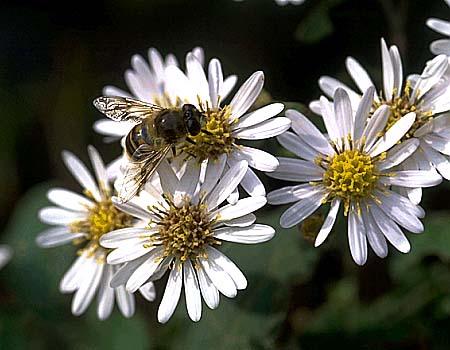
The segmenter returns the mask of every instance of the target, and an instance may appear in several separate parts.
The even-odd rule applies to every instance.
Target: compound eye
[[[201,130],[201,126],[200,122],[196,119],[194,118],[190,118],[192,119],[188,119],[186,122],[187,129],[190,135],[195,136],[199,134]]]

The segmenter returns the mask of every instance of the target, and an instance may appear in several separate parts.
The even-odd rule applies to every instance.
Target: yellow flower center
[[[325,169],[323,179],[320,183],[325,186],[329,193],[327,200],[331,200],[335,197],[341,198],[344,202],[344,213],[347,215],[351,200],[358,202],[367,197],[371,196],[380,175],[375,164],[375,160],[363,152],[357,149],[350,149],[325,158],[317,158],[315,162]],[[383,153],[379,158],[386,156]]]
[[[200,200],[199,204],[191,204],[189,199],[185,199],[182,206],[178,207],[165,195],[165,200],[169,207],[167,210],[163,211],[156,206],[149,208],[153,213],[159,217],[159,221],[156,223],[158,228],[158,233],[152,236],[150,240],[161,242],[165,249],[162,258],[169,256],[177,256],[182,263],[189,259],[196,265],[196,260],[201,257],[206,257],[205,249],[209,245],[218,245],[222,243],[213,237],[213,232],[212,227],[218,218],[210,219],[206,204]]]
[[[206,121],[201,131],[198,135],[191,137],[192,141],[191,143],[185,142],[181,147],[181,151],[185,152],[188,156],[197,158],[200,161],[207,159],[217,159],[222,153],[230,153],[235,145],[234,144],[234,138],[232,135],[232,123],[228,122],[231,115],[231,109],[228,105],[224,107],[214,110],[207,108],[204,113]]]
[[[388,130],[399,120],[408,113],[412,112],[416,112],[416,118],[414,123],[402,139],[403,141],[412,137],[417,129],[433,119],[432,115],[432,111],[423,111],[423,101],[419,101],[417,97],[410,103],[412,90],[410,81],[407,81],[402,94],[399,96],[395,96],[398,90],[394,89],[393,94],[389,100],[384,100],[382,97],[380,102],[373,102],[374,110],[382,105],[388,105],[390,108],[390,113],[384,133]]]
[[[89,208],[89,214],[85,220],[75,222],[69,225],[72,233],[83,232],[87,234],[86,238],[80,241],[86,240],[90,243],[84,248],[79,251],[79,253],[87,252],[94,254],[96,249],[99,247],[98,240],[105,234],[112,231],[123,228],[132,226],[132,217],[129,215],[120,211],[112,204],[111,197],[107,197],[107,199],[96,203],[94,207]]]

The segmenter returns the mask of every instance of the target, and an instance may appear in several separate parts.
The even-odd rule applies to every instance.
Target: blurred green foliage
[[[156,323],[156,312],[166,280],[157,281],[157,300],[150,304],[137,295],[137,313],[132,319],[124,319],[116,309],[107,321],[97,321],[94,304],[81,318],[70,314],[71,295],[61,295],[58,290],[59,280],[75,258],[75,248],[70,246],[41,250],[34,243],[36,235],[46,227],[37,220],[37,210],[48,204],[45,194],[49,187],[57,185],[80,190],[60,161],[60,150],[69,148],[87,162],[86,145],[93,142],[108,162],[119,154],[119,145],[104,145],[90,127],[99,116],[90,104],[105,84],[114,84],[124,88],[123,71],[128,68],[131,55],[153,46],[165,54],[173,51],[181,61],[184,53],[197,45],[204,46],[207,58],[220,57],[226,74],[238,73],[240,83],[255,70],[262,69],[266,76],[264,100],[289,101],[285,107],[299,109],[320,126],[320,120],[305,107],[320,94],[316,81],[323,74],[333,75],[349,83],[343,62],[347,54],[355,57],[370,71],[375,82],[380,83],[379,37],[400,45],[406,72],[418,72],[429,57],[428,43],[437,36],[423,25],[428,17],[449,17],[444,1],[430,3],[409,1],[308,0],[301,6],[278,7],[272,0],[236,2],[230,1],[159,1],[103,1],[86,7],[79,3],[35,4],[31,2],[3,2],[0,6],[0,98],[3,126],[0,130],[0,241],[11,245],[15,252],[14,258],[0,273],[0,349],[195,349],[316,349],[340,346],[370,349],[448,349],[450,342],[450,268],[449,183],[426,191],[423,206],[428,211],[424,223],[427,230],[421,235],[408,234],[413,250],[405,255],[391,249],[387,259],[379,259],[371,253],[367,264],[360,268],[351,261],[344,222],[340,219],[324,246],[315,249],[302,228],[280,229],[277,219],[286,207],[276,208],[268,206],[259,212],[258,221],[274,226],[278,234],[268,243],[252,246],[226,244],[222,248],[247,276],[250,285],[232,301],[222,296],[218,310],[209,310],[205,305],[200,323],[189,321],[183,299],[171,320],[165,326]],[[289,156],[273,139],[252,144],[278,155]],[[260,174],[268,190],[288,185]]]

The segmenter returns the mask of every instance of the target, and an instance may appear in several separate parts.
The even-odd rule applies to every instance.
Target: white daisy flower
[[[12,257],[13,253],[12,249],[7,245],[0,245],[0,269],[2,269],[9,261]]]
[[[214,164],[220,156],[225,155],[228,168],[241,160],[246,160],[249,164],[249,168],[241,183],[246,192],[253,196],[265,195],[265,188],[256,174],[251,168],[267,172],[275,170],[278,165],[277,159],[269,153],[259,149],[239,144],[239,140],[261,140],[276,136],[290,128],[290,120],[285,117],[276,117],[285,107],[280,103],[274,103],[250,112],[247,111],[254,103],[263,88],[264,80],[264,73],[260,71],[253,73],[236,93],[229,104],[221,105],[222,98],[221,93],[224,85],[222,69],[219,61],[215,59],[211,60],[207,77],[197,59],[192,55],[188,55],[186,76],[178,67],[173,66],[166,68],[166,74],[169,78],[167,88],[171,95],[179,96],[180,100],[194,104],[199,110],[204,111],[206,118],[206,124],[197,136],[192,137],[193,143],[184,143],[180,151],[200,161],[207,160],[207,169]]]
[[[426,23],[428,27],[439,33],[448,37],[449,38],[436,40],[430,44],[430,48],[431,52],[437,55],[444,54],[450,57],[450,23],[449,21],[433,18],[429,18]],[[444,0],[449,7],[450,7],[450,0]]]
[[[159,105],[163,107],[172,107],[176,102],[176,96],[170,96],[166,89],[166,81],[167,79],[165,71],[168,66],[179,66],[177,59],[173,54],[168,54],[165,59],[161,55],[158,50],[151,47],[148,51],[148,63],[145,58],[138,54],[133,55],[131,59],[131,68],[125,72],[125,82],[131,92],[127,92],[114,86],[109,85],[104,87],[103,94],[107,96],[111,96],[132,97],[147,102]],[[99,133],[106,136],[105,141],[110,141],[119,139],[127,134],[134,125],[132,122],[115,122],[109,119],[103,118],[94,123],[94,130]],[[224,88],[222,92],[224,98],[227,96],[234,86],[237,80],[236,75],[231,75],[225,81]],[[200,47],[195,47],[189,54],[195,56],[202,66],[204,65],[204,50]]]
[[[227,96],[233,87],[236,80],[234,76],[224,79],[221,64],[218,59],[213,59],[209,62],[206,74],[201,60],[194,52],[189,52],[186,58],[186,74],[176,65],[167,65],[164,70],[164,94],[153,98],[152,102],[165,107],[174,107],[189,103],[195,105],[206,117],[206,124],[197,136],[190,137],[191,143],[183,143],[179,149],[179,154],[184,154],[183,157],[194,157],[200,162],[208,159],[208,166],[224,153],[227,157],[227,165],[231,166],[241,159],[247,160],[252,168],[262,171],[270,172],[277,168],[278,163],[275,157],[268,153],[256,148],[240,145],[238,140],[257,140],[266,139],[280,134],[288,129],[290,125],[290,119],[283,117],[274,117],[285,108],[282,103],[274,103],[251,112],[247,111],[253,104],[261,92],[264,82],[264,72],[255,72],[239,89],[228,105],[221,105],[221,101]],[[253,170],[249,168],[241,184],[244,189],[251,195],[265,195],[265,189],[262,183]],[[229,200],[237,200],[237,190]]]
[[[204,179],[200,180],[200,169],[199,165],[188,167],[179,180],[167,162],[163,161],[160,168],[162,192],[154,191],[151,195],[143,191],[139,197],[141,205],[130,203],[116,203],[117,207],[133,216],[147,220],[148,224],[145,228],[124,228],[109,233],[100,238],[100,243],[103,247],[114,250],[107,257],[107,262],[113,265],[127,263],[117,272],[112,281],[113,286],[124,286],[128,292],[133,292],[150,281],[158,280],[169,270],[169,277],[161,303],[158,310],[158,322],[165,323],[170,319],[178,303],[183,285],[188,315],[194,321],[201,319],[202,307],[202,296],[208,308],[215,309],[219,303],[219,292],[230,298],[236,297],[237,290],[246,289],[247,281],[244,275],[232,261],[217,249],[223,241],[251,244],[261,243],[270,240],[275,233],[272,227],[254,223],[256,217],[251,213],[265,205],[267,199],[263,196],[248,197],[241,199],[235,204],[221,205],[237,187],[247,171],[247,161],[236,162],[227,172],[223,173],[226,161],[223,155],[206,173]]]
[[[37,236],[36,241],[40,247],[49,248],[68,243],[83,244],[83,248],[78,251],[78,257],[62,278],[59,288],[62,293],[75,293],[72,303],[72,313],[77,316],[82,314],[87,308],[97,292],[97,313],[99,318],[103,320],[109,317],[116,301],[120,310],[125,317],[131,317],[134,313],[135,305],[134,296],[121,287],[114,289],[110,287],[112,277],[119,267],[106,265],[106,257],[108,250],[99,246],[98,241],[105,233],[118,229],[132,226],[135,220],[129,215],[115,208],[111,200],[112,190],[108,181],[104,164],[96,149],[90,145],[88,151],[97,181],[92,176],[83,163],[72,153],[64,151],[62,155],[64,163],[75,178],[84,189],[84,196],[65,189],[55,188],[49,190],[47,197],[57,206],[47,207],[40,210],[38,215],[42,222],[55,226],[42,232]],[[154,284],[150,283],[141,287],[141,292],[146,299],[153,300],[155,296]]]
[[[343,206],[344,214],[348,219],[348,239],[352,256],[356,264],[363,265],[367,259],[367,240],[378,257],[385,257],[388,252],[386,239],[398,250],[406,254],[410,249],[410,245],[400,227],[415,233],[423,232],[423,226],[419,219],[424,216],[423,210],[398,193],[392,191],[392,186],[405,187],[429,187],[441,183],[441,178],[435,171],[408,170],[394,171],[393,168],[410,156],[419,145],[419,140],[413,138],[398,143],[410,129],[416,120],[415,112],[410,112],[398,120],[380,137],[380,133],[386,128],[390,114],[390,106],[380,105],[372,115],[370,111],[375,90],[371,86],[363,96],[357,111],[353,112],[349,96],[344,89],[338,88],[334,95],[334,104],[330,105],[328,100],[324,98],[320,101],[325,125],[329,139],[323,134],[302,114],[293,110],[287,110],[286,115],[291,119],[294,132],[288,132],[278,137],[279,143],[302,159],[279,158],[280,166],[276,171],[267,175],[274,178],[302,183],[297,185],[281,188],[268,194],[268,203],[273,204],[296,203],[283,213],[280,219],[281,226],[287,228],[298,224],[312,214],[323,204],[330,203],[330,210],[315,240],[316,247],[323,243],[329,234],[335,222],[339,208]]]
[[[381,47],[383,74],[383,92],[373,98],[372,113],[378,107],[384,105],[388,106],[390,111],[386,128],[381,132],[386,132],[393,124],[411,112],[416,113],[416,119],[400,142],[411,139],[420,139],[419,149],[401,166],[404,170],[428,170],[434,167],[445,179],[450,179],[450,162],[448,157],[450,148],[450,118],[446,117],[435,118],[436,115],[450,110],[450,81],[444,76],[448,66],[447,56],[441,55],[428,62],[421,75],[411,75],[404,83],[403,70],[400,55],[397,46],[388,47],[382,38]],[[351,77],[361,92],[356,92],[344,84],[333,78],[325,76],[319,79],[319,86],[328,97],[332,98],[337,88],[343,88],[348,94],[353,110],[356,111],[363,92],[374,85],[367,72],[354,58],[350,57],[346,59],[346,67]],[[412,203],[419,204],[423,193],[420,188],[405,189]],[[323,114],[320,101],[313,101],[309,107],[318,114]]]

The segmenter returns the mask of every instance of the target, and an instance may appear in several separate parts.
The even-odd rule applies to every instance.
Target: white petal
[[[406,170],[396,172],[394,176],[382,177],[380,182],[390,185],[394,185],[412,188],[417,187],[430,187],[435,186],[442,182],[441,176],[434,170],[430,171],[424,171]]]
[[[233,131],[233,136],[239,139],[256,140],[260,140],[270,138],[281,134],[285,131],[289,129],[291,122],[289,118],[283,117],[276,117],[265,121],[259,124],[247,128],[243,128]]]
[[[252,126],[257,125],[279,114],[284,109],[284,105],[281,103],[274,103],[269,105],[268,105],[258,109],[243,116],[232,126],[232,130],[236,130],[244,128],[247,128]]]
[[[222,88],[223,84],[223,74],[221,65],[219,59],[212,59],[209,64],[208,71],[209,93],[211,104],[212,109],[216,109],[219,106],[221,97],[220,92]]]
[[[450,161],[443,155],[439,153],[430,147],[426,145],[421,145],[421,149],[424,153],[424,154],[437,170],[441,175],[443,177],[448,180],[450,180]]]
[[[117,287],[125,284],[136,269],[138,267],[147,260],[147,255],[143,256],[122,265],[113,266],[114,270],[117,270],[111,280],[110,285],[113,288],[117,288]]]
[[[366,227],[366,235],[369,243],[372,248],[378,257],[383,258],[388,255],[388,248],[386,240],[383,234],[372,217],[370,211],[366,211],[366,207],[362,207],[361,210],[363,218],[363,222],[365,223]]]
[[[205,193],[206,197],[218,182],[224,170],[227,158],[226,154],[221,154],[217,160],[208,160],[205,175],[204,181],[200,190]]]
[[[170,96],[178,96],[183,100],[185,99],[190,102],[196,104],[197,102],[196,92],[192,88],[190,80],[186,76],[177,66],[171,65],[165,68],[166,80],[166,88]]]
[[[211,281],[207,275],[201,265],[197,270],[197,274],[201,293],[206,304],[210,309],[216,309],[219,304],[219,293],[217,289]]]
[[[202,259],[202,258],[198,260],[201,266],[204,270],[207,275],[214,285],[221,293],[230,298],[234,298],[237,294],[236,286],[233,280],[228,273],[223,270],[223,268],[216,264],[210,259]]]
[[[144,243],[136,243],[138,244],[133,244],[121,246],[108,254],[107,259],[108,264],[119,264],[136,259],[150,252],[151,248],[147,248]]]
[[[101,279],[98,295],[98,299],[97,314],[99,319],[103,320],[107,319],[110,315],[113,309],[114,303],[114,289],[110,287],[110,281],[112,277],[113,271],[113,267],[107,264],[104,268],[102,280]]]
[[[368,73],[355,59],[351,57],[347,57],[346,62],[346,67],[348,72],[362,93],[371,87],[375,87]]]
[[[303,114],[294,110],[286,110],[286,116],[291,119],[292,124],[292,128],[299,137],[306,143],[318,152],[319,152],[325,155],[330,155],[334,153],[334,152],[329,142],[313,123],[306,118]]]
[[[59,206],[63,208],[75,211],[87,212],[91,208],[95,205],[92,201],[83,196],[71,191],[63,189],[57,188],[53,188],[48,191],[47,196],[50,201]]]
[[[341,137],[339,128],[336,122],[336,119],[334,114],[334,110],[332,102],[328,101],[324,96],[320,96],[320,108],[322,117],[324,121],[325,127],[330,139],[335,142],[339,145]]]
[[[151,276],[158,268],[162,260],[161,259],[164,249],[163,247],[158,247],[153,249],[150,253],[146,255],[147,259],[138,267],[134,271],[126,283],[125,287],[128,292],[133,293],[139,289]]]
[[[209,100],[210,95],[209,94],[209,87],[205,72],[201,64],[193,53],[188,53],[186,57],[186,67],[187,75],[190,80],[191,84],[191,89],[196,92],[196,94],[200,99],[201,101],[205,101]]]
[[[293,153],[297,156],[306,160],[313,161],[321,155],[318,151],[310,146],[299,137],[295,134],[291,132],[285,132],[277,137],[277,140],[284,148]]]
[[[265,242],[271,239],[274,235],[275,231],[272,227],[265,225],[255,224],[247,227],[222,227],[214,230],[214,236],[218,239],[227,241],[232,242],[248,244],[253,244]]]
[[[265,196],[266,192],[263,184],[256,174],[255,173],[251,168],[248,168],[240,184],[245,191],[251,196]],[[237,194],[239,194],[238,191]],[[237,187],[236,190],[238,189]],[[238,197],[236,200],[237,201]]]
[[[326,218],[319,232],[316,237],[314,244],[315,248],[321,245],[326,239],[331,231],[334,225],[340,205],[341,201],[338,197],[337,197],[332,200],[330,209]]]
[[[231,75],[226,78],[225,79],[221,89],[219,92],[221,97],[221,100],[225,100],[226,98],[230,93],[233,89],[237,82],[237,76],[235,75]]]
[[[223,222],[244,216],[255,211],[264,206],[268,202],[264,196],[255,196],[241,199],[235,204],[229,204],[220,208],[216,212],[211,213],[211,217],[218,217],[218,222]]]
[[[392,60],[385,41],[381,38],[381,50],[383,70],[383,79],[384,95],[387,100],[391,100],[393,95],[394,87],[394,70]]]
[[[98,152],[93,146],[89,145],[88,148],[88,153],[92,163],[97,180],[97,182],[102,189],[109,191],[110,187],[106,170],[104,163],[99,153]]]
[[[383,196],[382,203],[379,207],[388,217],[404,228],[414,233],[421,233],[424,229],[423,225],[417,217],[417,216],[402,206],[400,202],[397,202],[392,198],[388,196]]]
[[[49,248],[54,247],[65,244],[71,242],[76,239],[84,237],[87,235],[84,233],[71,233],[69,228],[65,227],[60,227],[50,228],[40,233],[36,238],[36,244],[43,248]]]
[[[158,231],[157,229],[149,230],[151,229],[143,228],[129,227],[112,231],[106,234],[101,237],[99,242],[103,247],[108,248],[116,248],[120,247],[124,245],[134,245],[139,243],[143,244],[147,242],[149,243],[149,239],[151,235]]]
[[[241,148],[236,148],[233,153],[233,158],[240,160],[246,160],[249,166],[261,171],[271,172],[277,169],[279,163],[276,157],[264,151],[255,148],[244,146],[239,147]]]
[[[393,85],[396,90],[396,94],[394,94],[398,97],[400,96],[402,92],[403,76],[403,69],[401,59],[401,57],[398,48],[394,45],[389,48],[389,52],[391,57],[391,61],[394,69],[394,76]]]
[[[354,126],[353,135],[353,140],[357,140],[361,139],[371,108],[372,109],[374,97],[375,95],[375,91],[374,87],[369,87],[368,89],[362,91],[365,91],[360,103],[359,102],[358,108],[355,114]]]
[[[324,76],[319,79],[319,85],[321,89],[328,97],[333,98],[334,96],[335,91],[339,88],[341,88],[345,90],[349,96],[351,101],[352,101],[352,105],[356,106],[360,99],[360,96],[354,91],[346,85],[339,81],[331,77],[325,76]]]
[[[186,305],[189,317],[192,321],[196,322],[200,320],[202,311],[202,305],[201,301],[200,288],[197,279],[195,271],[189,258],[183,263],[184,273],[183,275],[184,279],[184,286]]]
[[[168,161],[163,160],[158,167],[158,172],[160,179],[160,183],[164,194],[165,193],[173,196],[179,187],[179,180],[171,167],[167,162]]]
[[[302,184],[294,186],[290,186],[281,188],[268,193],[267,198],[269,204],[276,205],[285,204],[295,202],[301,199],[308,197],[315,188],[312,184],[306,183],[307,184]]]
[[[232,166],[222,177],[220,181],[216,187],[212,190],[207,198],[208,204],[209,209],[212,210],[221,204],[232,192],[238,185],[242,179],[246,172],[248,167],[248,163],[244,160]]]
[[[390,112],[390,108],[386,105],[383,105],[376,109],[376,110],[372,116],[368,121],[362,135],[363,138],[365,138],[365,143],[364,150],[366,151],[370,149],[375,142],[379,137],[379,135],[384,129],[388,120]]]
[[[391,244],[402,253],[406,253],[410,251],[410,245],[408,241],[405,236],[396,223],[385,215],[378,206],[379,205],[372,201],[371,212],[374,219],[376,218],[376,223],[377,225]]]
[[[287,209],[280,217],[280,225],[284,228],[289,228],[299,223],[314,212],[318,208],[322,205],[322,201],[327,197],[327,193],[323,191],[323,188],[319,188],[314,191],[311,191],[311,195],[306,198],[301,200]]]
[[[135,124],[131,122],[119,122],[113,121],[109,119],[101,119],[94,122],[93,129],[98,133],[102,135],[111,136],[122,137],[128,134],[129,132]]]
[[[374,194],[383,204],[386,200],[387,203],[394,203],[393,206],[395,203],[402,208],[402,210],[410,212],[414,216],[421,218],[425,217],[425,211],[419,206],[413,203],[407,198],[402,195],[397,193],[397,192],[386,189],[383,189],[383,191],[375,190]]]
[[[132,316],[134,316],[133,315],[135,311],[135,300],[133,294],[127,292],[124,285],[119,285],[115,290],[117,304],[120,310],[124,317],[128,318]]]
[[[103,95],[110,96],[129,97],[133,97],[132,95],[125,91],[121,89],[114,86],[108,85],[104,87],[102,91]]]
[[[378,162],[377,167],[380,170],[384,170],[389,169],[401,163],[411,155],[415,152],[419,145],[419,140],[415,138],[410,139],[406,140],[395,146],[390,150],[387,153],[385,160]]]
[[[448,36],[450,36],[450,22],[447,21],[434,18],[431,18],[427,20],[426,25],[430,28],[439,33]]]
[[[339,88],[335,91],[334,100],[334,111],[337,123],[340,128],[341,132],[341,137],[346,138],[350,135],[353,140],[353,112],[351,103],[348,94],[343,89]]]
[[[62,151],[62,157],[65,164],[74,177],[80,184],[84,189],[88,191],[92,194],[96,201],[101,202],[101,197],[97,185],[94,179],[88,170],[85,166],[75,155],[68,151]]]
[[[143,297],[147,300],[151,302],[155,300],[156,298],[156,290],[153,282],[148,282],[139,288],[139,291]]]
[[[212,261],[219,266],[231,277],[234,282],[237,289],[242,290],[247,287],[247,281],[245,276],[235,264],[226,256],[216,249],[210,246],[206,247],[206,252],[208,256],[208,260]]]
[[[427,134],[423,139],[426,143],[439,152],[444,154],[446,155],[450,155],[450,140],[446,139],[434,134]]]
[[[276,171],[266,174],[267,176],[278,179],[290,181],[305,182],[321,180],[323,177],[324,170],[320,167],[312,162],[298,159],[279,157],[279,166]]]
[[[63,209],[56,207],[46,207],[39,210],[38,215],[39,219],[43,222],[52,225],[67,225],[79,221],[86,219],[87,214],[82,212],[76,212]]]
[[[376,142],[374,146],[370,149],[369,154],[374,157],[385,151],[386,151],[396,144],[408,131],[414,123],[416,116],[414,112],[410,112],[404,116],[388,129],[384,136]]]
[[[170,273],[165,290],[163,297],[159,306],[158,311],[157,318],[160,323],[166,323],[170,318],[175,310],[179,300],[183,281],[182,276],[183,264],[175,264]]]
[[[263,87],[264,83],[264,75],[262,71],[258,71],[253,73],[241,87],[233,98],[229,105],[233,114],[230,118],[230,123],[239,118],[251,107],[256,99],[259,95]]]
[[[79,288],[76,292],[72,301],[72,313],[76,316],[81,315],[87,308],[91,302],[97,289],[102,276],[103,270],[105,264],[97,262],[95,258],[90,258],[88,264],[90,265],[90,269],[86,271],[82,282]]]
[[[256,220],[256,216],[253,214],[247,214],[247,215],[237,218],[222,222],[217,225],[223,225],[231,227],[247,227],[253,224]]]
[[[448,39],[440,39],[433,41],[430,45],[430,50],[433,54],[437,55],[441,54],[450,55],[450,40]]]
[[[437,84],[447,69],[448,65],[448,57],[444,55],[440,55],[427,62],[426,66],[419,79],[415,85],[412,93],[410,97],[410,103],[413,103],[416,98],[420,98],[425,94],[436,84]]]
[[[112,200],[115,207],[121,211],[130,215],[137,218],[147,221],[151,220],[157,218],[149,212],[143,209],[134,203],[129,201],[130,202],[123,203],[118,200],[117,197],[113,197]]]
[[[186,170],[180,180],[177,189],[174,194],[174,202],[176,206],[180,203],[186,198],[193,198],[194,193],[197,188],[199,184],[199,179],[201,167],[196,158],[191,160],[187,161]]]
[[[69,293],[74,291],[78,288],[79,282],[84,276],[83,271],[84,273],[84,266],[87,265],[90,259],[88,259],[84,254],[79,256],[64,275],[60,282],[59,288],[62,293]]]
[[[350,205],[350,208],[348,216],[348,237],[351,254],[354,261],[359,265],[364,265],[367,260],[367,243],[365,231],[365,226],[361,216],[357,211],[356,205],[352,202]]]

